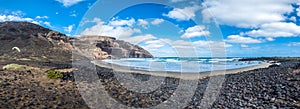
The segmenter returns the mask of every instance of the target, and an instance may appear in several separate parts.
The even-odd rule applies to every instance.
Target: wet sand
[[[179,78],[185,80],[195,80],[204,78],[212,76],[220,75],[233,74],[242,72],[257,69],[262,68],[266,68],[270,66],[271,65],[273,64],[268,63],[263,63],[258,65],[247,67],[235,69],[223,70],[215,71],[203,72],[193,73],[187,72],[189,73],[183,72],[184,73],[172,72],[162,72],[146,71],[131,69],[127,67],[117,66],[119,65],[114,65],[100,61],[92,61],[92,63],[98,66],[112,69],[115,71],[113,72],[124,73],[131,73],[142,74],[146,74],[154,76],[168,77]]]

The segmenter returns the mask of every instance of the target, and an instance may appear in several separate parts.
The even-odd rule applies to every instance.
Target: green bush
[[[47,73],[47,77],[51,79],[62,79],[63,77],[63,76],[62,72],[54,70],[50,70],[45,73]]]

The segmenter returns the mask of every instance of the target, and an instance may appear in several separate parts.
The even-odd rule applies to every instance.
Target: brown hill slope
[[[0,22],[0,58],[10,58],[27,60],[50,61],[70,61],[72,56],[72,50],[76,47],[80,54],[86,57],[93,59],[110,58],[108,57],[117,58],[148,58],[153,57],[149,52],[140,47],[121,40],[117,40],[114,38],[102,36],[86,36],[71,38],[61,33],[43,27],[32,23],[24,22]],[[15,47],[20,48],[20,52],[11,49]]]
[[[69,37],[63,34],[56,31],[51,30],[38,25],[26,22],[4,22],[0,23],[0,55],[3,57],[18,58],[37,59],[37,60],[41,59],[45,60],[58,59],[62,61],[66,61],[70,60],[72,46],[71,45],[68,41]],[[19,52],[16,50],[12,50],[13,46],[19,48],[21,52]]]

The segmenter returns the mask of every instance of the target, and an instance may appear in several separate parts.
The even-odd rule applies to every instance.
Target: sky
[[[98,35],[115,37],[120,40],[124,40],[143,47],[156,57],[167,57],[182,56],[193,57],[197,56],[206,57],[218,56],[235,57],[285,56],[300,57],[300,0],[159,0],[77,0],[0,0],[0,22],[9,21],[22,21],[31,22],[63,33],[70,36],[75,37],[83,35]]]

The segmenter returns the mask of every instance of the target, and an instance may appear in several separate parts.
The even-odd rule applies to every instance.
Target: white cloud
[[[20,21],[33,22],[34,20],[34,19],[26,17],[11,15],[0,15],[0,20],[1,22],[8,21]]]
[[[35,21],[30,22],[38,25],[40,24],[40,23],[36,21]]]
[[[73,24],[66,27],[63,27],[65,32],[70,33],[71,33],[75,25],[76,24]]]
[[[52,27],[51,23],[46,21],[47,22],[42,23],[45,25],[49,27]]]
[[[80,34],[83,35],[95,35],[108,36],[122,39],[131,37],[133,34],[137,33],[141,33],[141,30],[137,29],[138,28],[134,28],[128,27],[129,26],[128,25],[132,25],[134,24],[133,21],[135,22],[134,19],[130,20],[114,20],[110,22],[107,24],[105,24],[102,20],[98,18],[94,18],[93,21],[85,21],[88,22],[93,22],[97,24],[89,28],[87,28]],[[127,26],[123,26],[126,25],[127,25]]]
[[[47,19],[50,17],[46,16],[37,16],[32,18],[24,16],[27,15],[21,11],[14,11],[9,13],[3,14],[0,13],[0,22],[11,21],[26,22],[34,23],[34,24],[46,26],[52,28],[53,28],[53,27],[49,21],[48,23]]]
[[[222,41],[218,42],[212,41],[205,41],[201,40],[193,42],[182,40],[175,40],[167,39],[161,38],[163,39],[158,39],[146,41],[145,43],[146,45],[142,47],[149,51],[153,54],[159,56],[194,56],[198,54],[204,55],[204,54],[208,56],[211,54],[211,51],[216,52],[221,52],[226,50],[226,48],[231,47],[233,46]]]
[[[137,29],[135,29],[124,27],[114,27],[107,25],[103,25],[97,24],[99,25],[93,26],[93,27],[89,29],[89,28],[84,31],[83,34],[88,35],[96,35],[109,36],[117,38],[127,38],[131,36],[135,33],[137,33],[141,31]]]
[[[7,16],[1,15],[0,16],[0,21],[5,21],[6,17]]]
[[[194,43],[199,50],[198,49],[199,54],[209,56],[213,55],[216,56],[224,56],[224,53],[228,51],[226,50],[234,45],[232,45],[227,43],[223,41],[206,41],[201,40],[194,42]]]
[[[192,38],[196,37],[209,36],[210,34],[210,32],[205,30],[205,27],[204,26],[196,25],[198,26],[190,27],[186,30],[185,29],[185,33],[180,37],[183,38]]]
[[[200,8],[200,6],[194,5],[195,6],[188,7],[182,8],[184,9],[176,8],[175,8],[167,14],[163,14],[163,15],[173,19],[179,20],[180,21],[185,20],[189,20],[195,17],[196,10],[197,12]]]
[[[232,26],[246,28],[256,28],[263,24],[267,23],[283,21],[287,18],[283,15],[293,12],[293,7],[291,4],[295,2],[295,0],[207,0],[203,3],[209,8],[203,10],[203,16],[207,18],[203,18],[205,19],[210,19],[206,17],[210,17],[212,16],[207,16],[207,12],[210,12],[219,24],[229,25]]]
[[[274,41],[276,39],[269,37],[265,39],[268,41]]]
[[[142,26],[143,28],[147,28],[147,26],[149,23],[145,20],[141,19],[138,19],[138,25]]]
[[[297,20],[295,16],[293,16],[288,19],[294,22],[298,21]]]
[[[201,40],[193,42],[194,45],[200,48],[206,48],[204,49],[212,48],[217,49],[224,48],[228,48],[233,46],[230,44],[225,43],[227,42],[221,41],[206,41]]]
[[[197,54],[201,55],[202,56],[224,56],[225,53],[228,47],[229,48],[233,46],[230,44],[228,44],[223,41],[208,41],[200,40],[192,43],[195,43],[193,44],[197,47],[196,51],[197,49]]]
[[[28,22],[36,24],[45,24],[43,23],[47,22],[42,20],[49,18],[46,16],[36,16],[35,18],[25,17],[25,13],[24,13],[21,11],[14,11],[12,12],[11,12],[7,14],[0,14],[0,22],[11,21],[17,21]]]
[[[254,37],[264,37],[268,38],[285,37],[291,37],[300,35],[300,27],[293,23],[279,22],[274,22],[272,23],[267,23],[262,25],[259,29],[250,31],[251,32],[247,32],[244,34]]]
[[[193,43],[195,44],[195,45],[202,48],[205,47],[209,47],[209,44],[214,42],[210,41],[206,41],[200,40]]]
[[[201,13],[202,13],[203,18],[203,22],[206,23],[210,23],[212,18],[212,14],[211,14],[210,10],[207,9],[203,9]]]
[[[158,49],[165,46],[166,44],[166,43],[159,39],[157,40],[150,40],[145,42],[146,46],[142,47],[145,48],[147,50],[151,51],[155,50],[159,50]]]
[[[228,44],[222,41],[219,42],[215,41],[208,41],[200,40],[193,42],[182,40],[178,40],[162,39],[158,39],[156,40],[152,40],[145,42],[147,48],[156,49],[166,46],[169,46],[176,49],[181,48],[179,49],[188,48],[203,48],[207,50],[211,47],[212,48],[217,48],[217,49],[221,48],[225,48],[232,47],[232,45],[230,44]]]
[[[300,7],[296,9],[297,13],[297,16],[300,17]]]
[[[165,43],[161,40],[151,40],[144,43],[147,44],[151,44],[164,45],[163,43]]]
[[[20,11],[13,11],[9,14],[11,15],[18,16],[24,16],[26,14],[24,13],[23,12],[19,10]]]
[[[171,42],[171,46],[175,48],[175,49],[182,48],[194,48],[193,43],[189,41],[180,40],[176,40]]]
[[[164,46],[166,45],[153,44],[149,44],[147,45],[142,47],[146,49],[146,50],[153,51],[154,50],[158,50],[158,49],[163,47]]]
[[[48,19],[50,17],[46,16],[36,16],[36,19]]]
[[[124,20],[114,19],[108,23],[111,25],[114,26],[130,26],[130,27],[134,24],[136,23],[134,19],[132,18],[128,20]]]
[[[102,20],[96,17],[95,18],[91,20],[89,19],[83,18],[79,25],[79,26],[83,26],[90,23],[94,23],[98,24],[101,23],[105,23],[101,21]]]
[[[250,46],[243,44],[241,44],[240,47],[241,49],[246,50],[256,50],[261,48],[262,47],[256,46]]]
[[[122,39],[121,37],[120,40],[126,40],[126,41],[136,45],[143,42],[154,39],[156,39],[156,37],[151,34],[144,34],[146,35],[135,36],[127,38]]]
[[[172,48],[178,49],[179,48],[193,48],[193,43],[188,41],[180,40],[174,40],[162,38],[161,39],[153,40],[151,40],[144,43],[148,45],[144,47],[148,48],[146,49],[152,50],[154,49],[155,50],[162,47],[167,46],[171,47]]]
[[[162,19],[158,19],[160,18],[153,20],[151,23],[151,24],[156,25],[163,23],[165,21]]]
[[[288,44],[286,45],[288,46],[300,46],[300,42],[292,42]]]
[[[77,16],[76,12],[77,14],[76,10],[72,10],[74,11],[71,11],[69,16],[73,17],[77,17]]]
[[[243,44],[239,45],[243,48],[248,48],[250,46]]]
[[[69,16],[75,17],[78,15],[74,13]]]
[[[256,39],[254,39],[250,37],[243,37],[239,35],[230,35],[230,37],[229,35],[226,41],[227,42],[232,43],[247,44],[260,43],[264,42],[263,41]]]
[[[58,2],[62,3],[65,7],[69,7],[85,0],[55,0]]]

